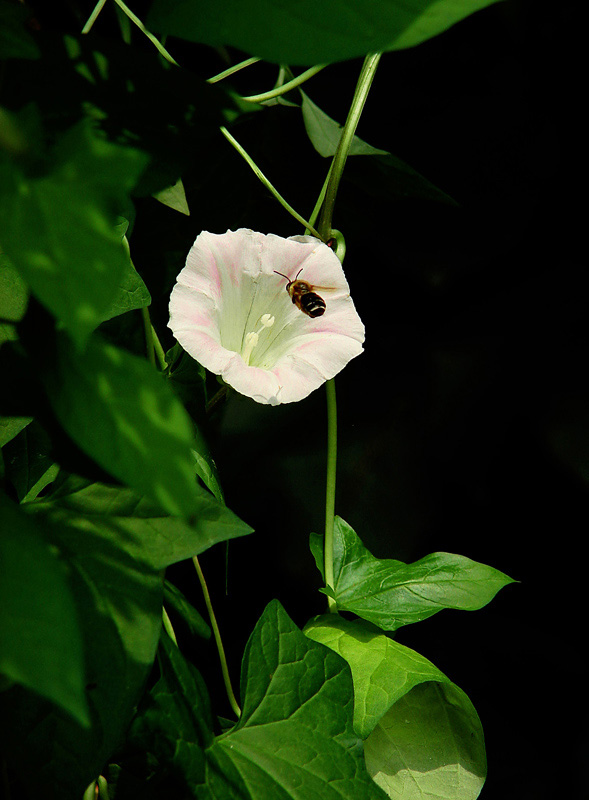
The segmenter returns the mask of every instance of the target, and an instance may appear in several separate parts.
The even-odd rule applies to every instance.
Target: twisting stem
[[[378,53],[366,56],[359,78],[348,116],[342,132],[338,147],[333,159],[332,167],[318,226],[321,236],[324,241],[329,238],[336,196],[343,171],[354,135],[372,83],[381,54]]]
[[[90,31],[103,8],[106,3],[106,0],[99,0],[96,4],[87,21],[83,27],[81,33],[86,34]]]
[[[299,86],[325,68],[326,65],[317,65],[310,68],[288,82],[280,85],[267,92],[255,95],[241,97],[240,100],[252,103],[261,103],[286,93]]]
[[[115,2],[127,16],[144,34],[152,43],[163,57],[170,63],[178,67],[178,64],[172,56],[153,34],[147,29],[143,23],[122,0],[114,0]]]
[[[334,588],[333,546],[336,478],[337,463],[337,410],[335,386],[334,378],[326,382],[327,412],[327,468],[325,522],[324,551],[324,569],[326,588]],[[328,608],[330,612],[336,612],[337,608],[335,600],[328,596]]]
[[[350,147],[380,58],[380,54],[368,55],[361,71],[345,125],[327,177],[311,218],[314,223],[321,202],[321,215],[317,226],[323,241],[327,241],[332,234],[332,219],[337,192]],[[335,383],[333,379],[326,381],[327,417],[327,464],[324,551],[324,569],[326,588],[334,589],[334,554],[335,498],[337,459],[337,411]],[[333,613],[337,612],[337,602],[328,595],[328,610]],[[342,262],[346,247],[335,250]]]
[[[212,605],[207,585],[197,557],[195,555],[192,559],[199,579],[217,648],[220,660],[223,679],[228,699],[231,706],[238,719],[241,715],[241,710],[238,704],[233,691],[227,665],[225,653],[221,638],[219,629]]]
[[[226,138],[243,158],[253,171],[261,182],[265,185],[278,201],[292,216],[315,236],[321,238],[316,230],[282,197],[244,149],[235,139],[223,125],[220,129]]]
[[[216,83],[224,79],[249,66],[259,62],[261,59],[258,57],[251,57],[230,67],[207,80],[207,82],[211,84]]]

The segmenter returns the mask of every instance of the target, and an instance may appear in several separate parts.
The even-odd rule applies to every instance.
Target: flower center
[[[275,317],[269,314],[263,314],[260,318],[259,322],[261,326],[257,331],[252,331],[245,334],[244,341],[244,345],[242,353],[242,357],[245,364],[249,366],[252,353],[259,341],[259,336],[262,331],[267,328],[270,328],[274,325]]]

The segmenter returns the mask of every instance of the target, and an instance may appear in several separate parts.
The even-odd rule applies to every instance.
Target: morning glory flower
[[[274,405],[301,400],[337,373],[363,350],[364,326],[355,309],[340,261],[327,245],[312,236],[294,236],[286,239],[273,234],[266,235],[246,228],[219,234],[201,232],[192,247],[171,294],[169,327],[185,351],[212,373],[219,375],[230,387],[260,403]],[[293,302],[287,289],[287,281],[294,281],[297,277],[311,285],[325,303],[325,312],[315,317],[308,316]]]

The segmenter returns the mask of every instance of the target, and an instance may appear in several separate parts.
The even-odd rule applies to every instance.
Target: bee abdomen
[[[325,311],[326,305],[324,300],[320,296],[313,292],[305,293],[301,298],[301,307],[304,312],[311,317],[317,317],[322,315]]]

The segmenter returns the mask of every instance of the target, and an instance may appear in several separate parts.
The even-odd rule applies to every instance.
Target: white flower
[[[285,239],[273,234],[265,235],[245,228],[223,234],[201,233],[192,247],[171,295],[169,326],[184,350],[207,369],[220,376],[234,389],[260,403],[274,405],[301,400],[337,373],[363,349],[364,326],[355,309],[340,261],[328,246],[312,236],[296,236]],[[325,313],[312,318],[299,309],[285,289],[288,281],[277,272],[294,281],[297,276],[314,287],[314,292],[325,300]]]

